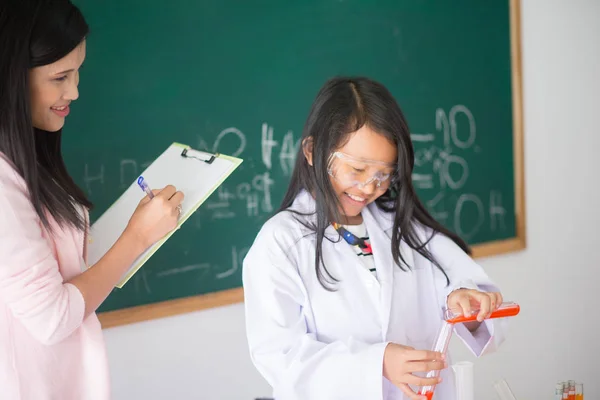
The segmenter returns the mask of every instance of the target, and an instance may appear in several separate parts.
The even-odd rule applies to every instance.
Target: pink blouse
[[[62,229],[51,219],[53,230],[52,235],[43,227],[31,203],[25,183],[9,162],[0,153],[0,398],[13,400],[103,400],[111,398],[107,356],[100,324],[95,312],[83,320],[85,306],[83,296],[75,286],[66,282],[82,272],[84,264],[85,233],[70,227]]]

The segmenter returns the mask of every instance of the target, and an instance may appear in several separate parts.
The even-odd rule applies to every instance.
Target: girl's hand
[[[497,292],[483,292],[472,289],[465,289],[463,288],[455,290],[448,296],[447,303],[448,307],[452,312],[463,315],[467,317],[472,315],[472,310],[479,310],[476,321],[481,322],[486,318],[502,304],[503,300],[501,293]]]
[[[161,190],[153,190],[154,198],[151,199],[147,196],[141,200],[133,214],[125,230],[125,232],[135,239],[141,247],[143,251],[162,238],[176,227],[180,211],[180,205],[184,197],[183,193],[176,190],[174,186],[169,185]]]
[[[408,398],[413,399],[426,399],[425,396],[419,395],[412,390],[409,385],[422,386],[435,385],[442,381],[440,377],[426,378],[412,374],[414,372],[428,372],[434,370],[440,370],[447,367],[443,353],[426,350],[415,350],[414,348],[393,343],[389,343],[385,350],[383,364],[383,375],[392,383],[403,391]]]

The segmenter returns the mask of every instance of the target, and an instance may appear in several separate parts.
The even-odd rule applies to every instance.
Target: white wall
[[[507,297],[517,300],[522,306],[522,314],[512,322],[510,338],[499,353],[476,360],[477,392],[485,399],[493,398],[491,387],[493,379],[506,378],[519,399],[536,400],[551,397],[555,381],[573,379],[583,382],[588,399],[600,399],[600,386],[593,358],[600,356],[600,344],[596,329],[600,328],[600,317],[595,299],[596,285],[600,280],[600,255],[598,251],[600,212],[599,164],[597,154],[600,144],[598,117],[600,113],[600,2],[593,0],[560,1],[556,0],[522,0],[522,28],[525,128],[525,151],[528,248],[522,253],[485,260],[483,264],[490,275],[499,283]],[[454,343],[455,356],[472,360],[458,343]]]
[[[600,3],[595,0],[522,0],[522,26],[525,132],[526,191],[528,248],[522,252],[480,261],[502,288],[506,298],[518,301],[522,307],[522,314],[513,321],[508,341],[498,353],[476,360],[476,396],[481,399],[493,399],[492,381],[505,377],[519,399],[539,400],[551,397],[555,381],[573,379],[584,382],[587,399],[600,399],[600,385],[595,368],[600,349],[595,329],[600,329],[600,313],[595,290],[600,279],[600,235],[595,227],[600,224],[599,161],[594,160],[600,144]],[[106,330],[115,399],[192,399],[247,400],[270,394],[270,389],[253,368],[248,357],[244,332],[243,306],[238,305]],[[460,342],[454,341],[451,348],[455,359],[472,359]]]

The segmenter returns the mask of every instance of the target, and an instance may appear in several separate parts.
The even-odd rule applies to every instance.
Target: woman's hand
[[[413,399],[426,399],[424,395],[419,395],[412,390],[409,385],[422,386],[435,385],[441,382],[441,378],[437,377],[431,378],[425,378],[412,374],[415,372],[426,372],[434,370],[441,370],[447,367],[443,353],[426,350],[415,350],[414,348],[393,343],[389,343],[386,347],[384,355],[383,366],[383,375],[391,382],[403,391],[408,398]]]
[[[131,217],[125,230],[119,239],[98,262],[81,274],[77,275],[67,282],[76,286],[83,296],[85,305],[84,318],[91,314],[98,308],[111,292],[114,287],[121,279],[123,275],[139,255],[149,247],[176,227],[179,214],[179,208],[184,196],[182,192],[177,192],[174,186],[168,186],[161,190],[153,191],[154,196],[151,200],[148,196],[142,199]]]
[[[493,311],[494,311],[502,304],[503,300],[501,293],[497,292],[482,292],[477,290],[461,288],[453,291],[448,297],[447,302],[448,308],[453,312],[457,314],[461,314],[467,317],[472,315],[473,310],[479,310],[476,318],[479,323],[490,316]]]
[[[133,214],[125,230],[141,247],[142,252],[156,242],[162,238],[176,227],[180,211],[179,207],[183,200],[184,194],[176,190],[175,186],[169,185],[161,190],[153,190],[154,198],[151,199],[147,196],[141,200]]]

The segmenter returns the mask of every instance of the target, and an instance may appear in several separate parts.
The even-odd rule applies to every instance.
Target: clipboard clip
[[[185,158],[191,158],[199,160],[204,162],[208,164],[212,164],[215,159],[219,154],[219,153],[212,154],[187,148],[186,148],[182,150],[181,156]]]

